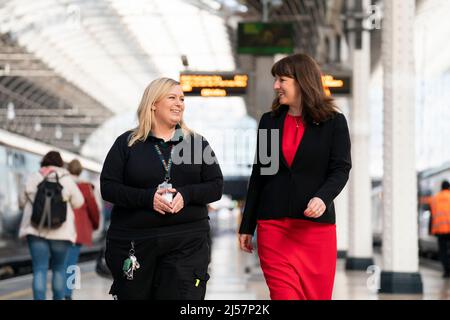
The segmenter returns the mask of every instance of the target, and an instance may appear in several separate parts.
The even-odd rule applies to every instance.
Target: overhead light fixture
[[[55,128],[55,138],[59,140],[60,139],[62,138],[63,134],[62,129],[60,125],[56,125]]]
[[[3,73],[4,76],[10,75],[11,71],[11,65],[9,63],[5,63]]]
[[[237,10],[242,13],[244,13],[248,12],[248,7],[246,5],[242,4],[240,4],[239,6],[238,4]]]
[[[36,132],[40,132],[42,130],[42,126],[39,118],[37,116],[34,121],[34,129]]]
[[[221,7],[225,7],[234,11],[244,13],[248,11],[248,7],[244,4],[237,0],[221,0],[220,3]]]
[[[82,23],[81,18],[81,9],[78,5],[72,4],[71,4],[66,7],[66,15],[67,13],[66,21],[66,25],[71,28],[78,29],[80,28]]]
[[[15,107],[14,103],[10,101],[7,106],[7,119],[10,120],[14,120],[15,118]]]
[[[75,134],[74,132],[73,139],[73,144],[75,147],[79,147],[81,143],[80,138],[80,136],[78,132],[76,132]]]
[[[211,0],[203,0],[202,2],[209,7],[214,10],[220,10],[222,5],[219,1]]]
[[[283,4],[283,0],[271,0],[271,3],[272,7],[277,7],[277,8],[282,6]]]
[[[188,60],[186,55],[181,55],[181,60],[184,67],[188,67],[189,65]]]

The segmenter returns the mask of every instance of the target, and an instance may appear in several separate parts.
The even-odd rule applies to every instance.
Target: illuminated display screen
[[[328,96],[333,95],[333,96],[344,95],[350,95],[351,93],[351,77],[347,76],[343,76],[323,75],[322,77],[322,81],[325,91],[326,92]]]
[[[180,82],[185,96],[221,97],[226,96],[245,95],[248,84],[248,75],[244,74],[226,73],[182,73],[180,76]]]
[[[269,55],[280,53],[290,54],[293,53],[294,46],[293,35],[293,25],[290,23],[273,23],[251,22],[243,22],[238,24],[237,51],[240,54]]]

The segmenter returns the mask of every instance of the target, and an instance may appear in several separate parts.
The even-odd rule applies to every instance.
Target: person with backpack
[[[74,209],[75,215],[75,224],[77,236],[76,241],[70,247],[66,262],[66,274],[68,277],[67,285],[65,291],[65,300],[72,300],[72,290],[73,286],[68,284],[74,281],[72,275],[76,273],[74,267],[77,265],[81,247],[83,245],[92,246],[92,235],[93,231],[99,229],[100,211],[94,193],[94,187],[90,182],[84,181],[80,178],[83,168],[79,160],[73,159],[68,165],[68,170],[84,197],[84,202],[83,206],[77,209]]]
[[[33,300],[46,300],[47,277],[49,263],[52,270],[52,282],[53,300],[63,300],[66,283],[66,258],[71,245],[76,239],[76,231],[74,221],[74,209],[81,207],[84,202],[83,196],[69,172],[63,168],[64,163],[59,152],[55,151],[50,151],[42,158],[40,171],[30,175],[26,182],[25,189],[19,198],[24,211],[18,237],[27,239],[32,261],[33,275]]]

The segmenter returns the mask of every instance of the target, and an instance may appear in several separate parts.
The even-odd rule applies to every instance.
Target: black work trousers
[[[445,274],[446,273],[450,273],[450,234],[443,234],[437,236],[438,240],[439,253],[441,262],[443,266]]]
[[[128,258],[131,247],[131,240],[107,239],[105,258],[113,277],[113,282],[110,292],[116,300],[203,300],[206,292],[206,284],[209,278],[207,270],[210,259],[210,241],[209,232],[186,233],[142,240],[133,240],[134,244],[135,255],[141,267],[133,272],[133,280],[128,280],[123,271],[124,260]]]

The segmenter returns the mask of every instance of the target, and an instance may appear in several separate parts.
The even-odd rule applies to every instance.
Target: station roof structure
[[[233,71],[240,66],[235,52],[237,22],[262,20],[263,0],[92,0],[13,0],[0,0],[0,128],[8,130],[74,152],[80,152],[82,145],[99,126],[112,116],[136,109],[144,89],[152,79],[162,76],[177,78],[182,70],[220,71]],[[321,45],[321,28],[329,26],[339,18],[343,1],[311,0],[271,0],[268,14],[269,21],[294,22],[295,50],[317,56]],[[183,65],[183,55],[189,66]]]

